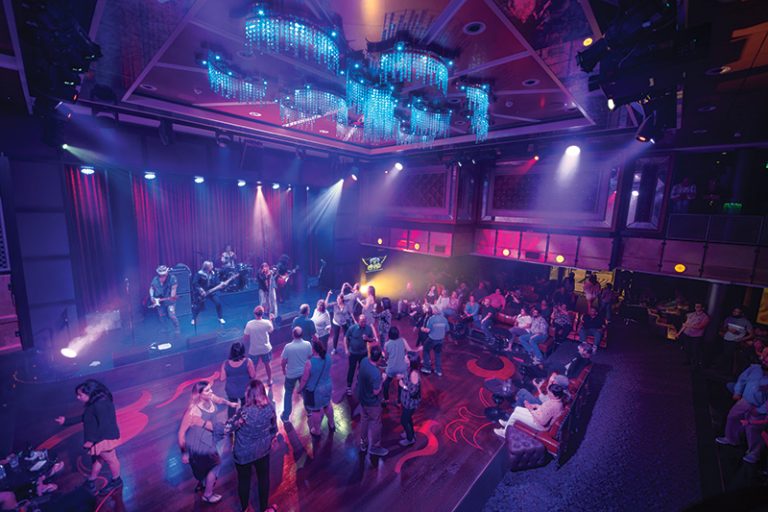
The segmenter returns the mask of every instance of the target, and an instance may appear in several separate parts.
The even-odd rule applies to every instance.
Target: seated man
[[[400,300],[398,301],[397,306],[396,318],[400,318],[410,314],[412,306],[416,303],[417,298],[413,288],[412,282],[408,281],[406,284],[406,288]]]
[[[572,329],[572,325],[573,321],[565,303],[558,303],[556,306],[552,314],[552,322],[555,332],[555,341],[559,343],[566,340],[568,335]]]
[[[505,306],[505,296],[502,292],[500,288],[496,288],[494,292],[486,297],[490,300],[490,305],[498,311],[501,311]]]
[[[564,366],[565,370],[565,374],[567,377],[572,379],[578,377],[583,369],[591,363],[591,358],[595,350],[593,346],[587,343],[580,343],[578,346],[578,354]]]
[[[592,336],[594,340],[594,346],[596,352],[602,340],[603,328],[606,323],[596,308],[590,308],[589,313],[583,317],[582,325],[579,331],[579,338],[582,343],[586,342],[588,336]]]
[[[719,444],[736,446],[740,445],[742,432],[746,435],[748,450],[743,459],[747,463],[755,463],[759,461],[764,444],[761,438],[761,434],[765,427],[764,422],[768,412],[768,348],[761,353],[761,363],[752,365],[740,374],[733,391],[733,398],[736,402],[730,410],[726,419],[725,435],[714,440]]]
[[[538,344],[546,340],[548,336],[549,327],[546,321],[540,314],[538,308],[534,307],[531,310],[532,317],[530,326],[527,333],[520,336],[519,341],[527,353],[532,357],[532,361],[535,366],[542,363],[544,356],[539,347]]]
[[[490,301],[488,297],[485,297],[480,308],[480,325],[482,330],[485,335],[486,341],[490,342],[494,340],[492,329],[494,322],[494,317],[496,314],[496,310],[490,305]]]
[[[557,384],[551,384],[548,388],[549,399],[539,405],[530,403],[525,401],[523,407],[516,407],[509,419],[505,424],[503,428],[494,429],[494,433],[503,438],[508,427],[519,421],[537,430],[542,431],[547,430],[551,425],[562,413],[567,396],[565,388]]]

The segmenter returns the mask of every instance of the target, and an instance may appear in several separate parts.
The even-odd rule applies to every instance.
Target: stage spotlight
[[[635,197],[639,197],[640,194],[638,190],[633,190],[631,193],[632,196]]]
[[[563,255],[559,254],[557,256],[556,254],[555,261],[558,263],[562,263],[565,261],[565,257]]]
[[[148,180],[154,180],[156,177],[156,173],[152,171],[145,171],[144,176],[145,179]]]
[[[197,184],[201,184],[205,181],[204,177],[200,176],[195,176],[194,178],[194,182]]]
[[[414,249],[418,251],[421,247],[420,243],[416,242],[415,244],[414,242]]]
[[[289,191],[289,193],[292,189],[292,185],[290,183],[287,187],[287,191]]]
[[[69,148],[68,144],[65,143],[61,145],[61,148],[65,150],[67,150]]]
[[[462,167],[463,165],[461,160],[460,160],[457,162],[459,167]]]
[[[273,190],[277,190],[280,189],[280,184],[278,183],[273,183],[272,188]]]
[[[578,156],[580,153],[580,147],[576,145],[571,145],[566,148],[566,154],[570,156]]]
[[[377,244],[382,246],[383,242],[382,238],[378,238],[377,240]]]
[[[607,103],[608,109],[612,111],[615,109],[616,105],[614,100],[612,99],[614,98],[608,98]]]
[[[679,263],[674,266],[674,268],[675,272],[680,273],[681,273],[685,272],[687,267],[684,264],[680,263]]]
[[[394,168],[398,171],[404,170],[403,169],[404,167],[402,163],[398,162],[397,161],[394,165]]]
[[[355,181],[359,180],[358,179],[357,175],[355,174],[351,174],[351,178]]]
[[[534,155],[533,157],[534,161],[539,161],[540,159],[539,155]]]
[[[655,139],[660,138],[663,134],[663,129],[659,126],[657,112],[655,109],[642,121],[636,133],[636,140],[643,142],[648,142],[655,143]]]
[[[476,161],[473,157],[471,160],[471,163],[474,165],[476,165]]]
[[[584,47],[588,47],[594,42],[593,39],[594,38],[588,37],[583,40],[583,45]]]
[[[246,185],[246,181],[242,179],[239,179],[237,182],[237,186],[240,187],[245,187]]]
[[[510,256],[511,252],[510,249],[506,248],[502,250],[502,255],[506,257]]]
[[[81,166],[79,171],[83,174],[87,175],[91,175],[95,173],[95,171],[93,167],[89,166]]]
[[[64,357],[72,359],[77,357],[78,353],[74,350],[68,347],[66,347],[61,349],[61,353]]]

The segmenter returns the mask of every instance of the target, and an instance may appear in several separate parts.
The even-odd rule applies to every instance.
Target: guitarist
[[[204,308],[206,299],[209,299],[215,306],[220,325],[226,323],[223,317],[223,310],[222,305],[218,297],[218,291],[226,285],[234,276],[225,281],[219,283],[212,261],[204,261],[201,268],[196,274],[192,281],[193,293],[192,313],[193,313],[192,325],[195,325],[199,314]]]
[[[149,290],[149,294],[151,302],[151,307],[155,307],[161,320],[165,317],[168,317],[173,325],[176,332],[179,332],[179,322],[176,316],[175,311],[176,292],[178,284],[176,276],[169,275],[169,268],[165,265],[159,265],[156,270],[157,275],[152,279]]]

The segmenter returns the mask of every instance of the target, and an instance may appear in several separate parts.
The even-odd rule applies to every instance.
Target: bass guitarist
[[[223,308],[218,296],[218,292],[229,284],[239,274],[234,274],[224,281],[219,283],[212,261],[204,261],[200,270],[196,273],[192,283],[193,292],[192,311],[193,316],[191,324],[196,326],[198,314],[204,309],[206,298],[214,304],[220,325],[226,323],[223,317]]]
[[[176,332],[179,333],[179,322],[175,313],[175,308],[176,294],[178,283],[176,277],[169,274],[169,268],[165,265],[159,265],[156,270],[156,276],[152,279],[149,290],[150,302],[150,308],[156,308],[161,322],[166,317],[170,320],[173,325]]]

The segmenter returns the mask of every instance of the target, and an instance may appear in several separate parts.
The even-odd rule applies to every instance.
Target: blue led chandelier
[[[473,85],[461,86],[465,92],[468,104],[468,108],[471,110],[470,121],[471,131],[476,135],[476,142],[486,141],[488,135],[489,123],[488,111],[489,105],[489,98],[488,85]]]
[[[333,116],[336,120],[336,130],[338,136],[343,136],[347,122],[348,112],[347,100],[343,97],[330,92],[313,88],[310,84],[294,91],[292,96],[288,96],[285,101],[280,101],[280,112],[283,126],[301,128],[313,128],[316,120],[328,116]]]
[[[410,112],[410,127],[413,137],[411,141],[401,139],[401,143],[415,142],[420,144],[429,145],[437,138],[447,137],[450,132],[451,110],[439,110],[431,109],[419,98],[415,98],[411,105]]]
[[[260,101],[265,97],[267,90],[267,80],[245,76],[235,70],[218,54],[209,51],[208,58],[201,63],[207,68],[210,87],[213,92],[227,99],[234,100],[244,103],[255,103]]]
[[[434,86],[440,90],[442,94],[446,94],[448,85],[448,62],[430,50],[411,48],[404,42],[397,42],[391,50],[382,51],[379,61],[380,78],[381,82],[404,83],[418,82],[425,85]]]
[[[300,18],[278,15],[267,12],[263,7],[257,7],[253,15],[246,20],[245,27],[246,45],[252,50],[259,50],[314,62],[322,65],[334,73],[338,73],[340,60],[340,49],[335,39],[336,31],[327,32]]]

